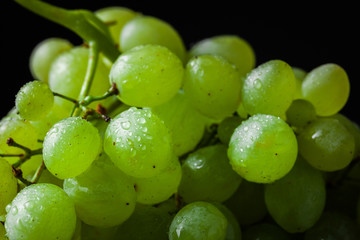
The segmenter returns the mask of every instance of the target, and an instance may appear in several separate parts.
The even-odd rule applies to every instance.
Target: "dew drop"
[[[11,209],[12,205],[10,204],[8,204],[5,209],[8,214]]]
[[[126,121],[121,123],[121,127],[125,130],[129,130],[131,125],[129,121]]]
[[[262,86],[261,80],[259,79],[255,79],[254,84],[254,85],[256,89],[260,89]]]
[[[14,205],[11,209],[11,213],[12,215],[16,215],[18,212],[18,208],[15,206]]]
[[[138,121],[140,124],[144,124],[146,122],[145,118],[142,117],[138,119]]]

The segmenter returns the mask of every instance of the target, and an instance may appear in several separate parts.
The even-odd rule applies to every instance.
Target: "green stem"
[[[113,84],[109,90],[104,94],[100,96],[86,96],[83,101],[80,102],[80,105],[87,106],[91,103],[95,101],[100,101],[110,97],[118,94],[118,91],[115,84]]]
[[[82,101],[89,94],[90,90],[94,77],[98,60],[99,54],[98,44],[96,42],[92,41],[90,42],[89,43],[89,57],[86,75],[85,74],[85,79],[82,86],[79,96],[79,101]]]
[[[42,162],[35,173],[31,181],[32,185],[33,184],[37,183],[42,173],[45,168],[45,164],[43,160]]]
[[[112,40],[108,30],[107,26],[102,22],[90,11],[81,9],[77,10],[69,10],[54,6],[50,4],[37,0],[13,0],[16,2],[31,11],[45,18],[61,25],[73,31],[83,39],[88,42],[95,42],[98,44],[99,48],[109,60],[113,62],[116,60],[120,53]]]
[[[8,146],[15,147],[16,147],[23,150],[24,152],[24,154],[19,154],[18,157],[20,157],[18,161],[11,165],[15,168],[15,169],[22,165],[25,162],[33,156],[36,155],[42,154],[42,148],[40,149],[32,150],[16,142],[11,138],[10,137],[7,141]],[[12,155],[15,156],[17,155]]]

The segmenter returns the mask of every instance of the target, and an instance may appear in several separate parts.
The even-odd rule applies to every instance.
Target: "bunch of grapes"
[[[253,47],[238,35],[222,35],[206,38],[187,49],[182,39],[173,26],[154,16],[145,15],[125,7],[111,6],[93,12],[86,10],[68,10],[35,0],[15,0],[22,6],[73,31],[83,39],[83,44],[75,46],[64,38],[49,38],[39,43],[31,54],[30,69],[34,78],[22,87],[16,96],[15,106],[0,122],[0,239],[19,240],[162,240],[178,240],[331,239],[360,239],[360,129],[357,124],[340,112],[347,102],[350,91],[350,83],[346,71],[336,63],[325,63],[307,72],[280,59],[257,63]]]

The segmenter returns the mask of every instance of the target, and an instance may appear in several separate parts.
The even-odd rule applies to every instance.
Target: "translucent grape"
[[[303,99],[297,99],[292,102],[292,103],[286,112],[286,117],[287,121],[291,126],[298,127],[303,127],[311,122],[317,118],[315,109],[313,105],[308,101]]]
[[[170,133],[171,133],[174,146],[174,151],[177,156],[180,156],[194,149],[201,139],[204,133],[205,127],[205,120],[200,113],[199,113],[193,108],[192,104],[181,89],[175,96],[167,102],[158,106],[151,108],[153,112],[161,118],[169,129]]]
[[[57,38],[48,38],[38,43],[32,51],[30,57],[30,69],[32,76],[36,79],[43,81],[44,83],[48,83],[48,77],[51,65],[56,58],[62,53],[71,49],[74,46],[67,39]]]
[[[322,174],[320,171],[313,168],[307,162],[301,158],[298,158],[292,170],[283,178],[271,184],[265,186],[265,202],[268,210],[273,219],[285,230],[290,233],[303,232],[309,229],[317,222],[321,215],[325,206],[326,193],[325,184]]]
[[[243,240],[291,240],[290,235],[285,231],[277,225],[271,223],[263,222],[265,223],[261,223],[254,225],[251,226],[243,232]]]
[[[73,235],[71,239],[72,240],[81,240],[81,236],[82,224],[81,220],[78,218],[77,218],[75,230]]]
[[[216,202],[212,202],[212,204],[220,210],[224,215],[228,221],[227,233],[226,234],[225,240],[241,240],[242,238],[242,233],[240,225],[237,220],[232,211],[231,211],[224,205],[220,203]]]
[[[297,141],[293,131],[282,119],[269,115],[257,114],[244,121],[237,127],[231,138],[228,151],[230,162],[234,170],[244,178],[249,181],[260,183],[269,183],[279,179],[286,175],[291,169],[296,161],[297,153]]]
[[[360,233],[359,226],[357,226],[355,221],[349,217],[339,212],[333,212],[325,211],[322,215],[318,222],[312,228],[305,232],[304,239],[305,240],[331,239],[337,239],[356,240],[360,238]]]
[[[81,230],[81,239],[79,240],[114,240],[118,226],[106,228],[99,227],[88,225],[84,223],[82,223]]]
[[[46,83],[39,81],[32,81],[25,84],[19,91],[16,96],[15,105],[16,103],[16,108],[20,116],[24,119],[32,121],[43,119],[51,110],[53,106],[54,100],[54,96],[48,85]]]
[[[152,177],[163,171],[170,163],[173,152],[171,137],[169,131],[163,122],[156,115],[152,113],[150,109],[139,109],[133,107],[121,113],[112,119],[105,132],[104,149],[107,154],[117,167],[127,174],[134,177]]]
[[[102,20],[105,24],[109,24],[109,30],[111,35],[113,39],[116,44],[119,44],[120,36],[120,34],[125,24],[129,21],[137,16],[139,14],[132,10],[124,7],[114,6],[110,6],[104,8],[98,9],[95,13],[96,16]]]
[[[227,156],[227,149],[225,145],[217,144],[218,145],[209,146],[199,149],[195,152],[189,155],[182,165],[182,174],[183,174],[179,188],[179,194],[183,199],[184,201],[188,203],[196,201],[215,201],[222,202],[229,198],[234,193],[241,182],[241,177],[232,169]]]
[[[294,98],[297,99],[301,99],[303,98],[302,93],[302,83],[305,78],[305,77],[307,73],[306,71],[298,67],[292,67],[293,72],[295,76],[296,84],[296,89]]]
[[[165,211],[161,208],[148,205],[144,205],[138,204],[132,216],[118,228],[116,238],[118,240],[129,240],[127,239],[136,240],[142,240],[145,238],[148,240],[168,240],[168,232],[170,224],[172,220],[172,215]]]
[[[251,115],[260,113],[264,114],[268,114],[281,117],[287,110],[294,98],[296,87],[296,80],[292,68],[285,62],[281,60],[270,60],[258,66],[249,73],[245,79],[242,91],[242,100],[246,111]]]
[[[319,118],[308,125],[300,132],[298,136],[299,150],[300,154],[314,167],[323,171],[336,171],[344,168],[352,161],[355,151],[355,145],[354,138],[350,132],[337,120],[332,118]]]
[[[137,202],[144,204],[157,204],[162,202],[168,199],[177,192],[180,182],[182,175],[182,171],[180,163],[177,157],[175,155],[168,167],[154,177],[144,178],[134,178],[136,192],[137,194]]]
[[[218,55],[224,57],[228,61],[233,64],[238,68],[241,75],[244,76],[254,68],[255,64],[255,53],[250,44],[244,39],[238,36],[234,35],[221,35],[208,38],[196,43],[195,45],[190,48],[189,55],[190,57],[208,54],[214,55]]]
[[[194,202],[187,205],[180,210],[175,216],[170,226],[169,231],[169,240],[185,239],[188,240],[225,240],[228,222],[225,216],[215,206],[210,203],[206,202]]]
[[[234,132],[234,131],[241,123],[244,119],[241,118],[237,116],[226,117],[223,121],[221,121],[218,127],[217,132],[219,138],[222,143],[228,145],[230,141],[231,137]]]
[[[65,179],[64,184],[64,191],[68,194],[75,204],[77,215],[83,222],[89,225],[100,227],[113,227],[122,223],[131,216],[135,208],[136,200],[136,195],[133,182],[130,177],[125,174],[113,165],[106,155],[103,155],[102,158],[96,161],[82,174],[74,178]]]
[[[76,216],[74,204],[63,190],[57,186],[50,184],[35,184],[27,187],[18,194],[7,209],[8,211],[6,216],[5,227],[10,240],[36,240],[40,239],[55,240],[71,240],[73,234],[75,230],[76,222]]]
[[[229,199],[224,202],[224,205],[229,208],[238,220],[239,224],[244,225],[250,225],[258,222],[265,218],[268,212],[265,204],[264,195],[264,185],[247,181],[243,179],[242,182],[236,191]]]
[[[28,122],[24,121],[19,118],[10,117],[4,119],[0,121],[0,153],[5,154],[13,154],[15,155],[20,154],[24,154],[24,151],[20,148],[8,146],[7,141],[10,137],[19,144],[33,150],[38,148],[38,135],[35,128]],[[3,157],[11,163],[11,164],[16,162],[20,158],[16,157]]]
[[[137,46],[149,44],[161,45],[167,48],[179,57],[183,61],[185,60],[185,56],[186,52],[185,46],[181,37],[175,29],[168,23],[158,18],[151,16],[139,16],[126,23],[122,30],[120,34],[120,50],[123,52],[127,51]]]
[[[37,183],[50,183],[58,186],[62,188],[64,180],[58,178],[53,175],[46,169],[44,169],[41,174],[41,175],[38,180]]]
[[[11,202],[16,195],[17,193],[17,180],[14,176],[13,174],[11,165],[4,159],[0,158],[0,174],[1,178],[0,183],[0,216],[5,214],[6,213],[5,209],[7,205]]]
[[[201,56],[195,57],[188,61],[185,71],[184,86],[183,85],[184,91],[188,98],[199,112],[208,117],[217,120],[221,120],[226,117],[232,115],[237,109],[240,103],[242,82],[239,72],[236,67],[223,58],[218,56],[203,55]]]
[[[66,116],[69,114],[67,113],[65,114],[61,113],[60,115],[56,112],[56,108],[52,108],[50,112],[43,118],[39,120],[33,121],[29,121],[31,124],[36,130],[38,134],[38,138],[42,140],[45,138],[46,134],[53,125],[64,118],[61,116]]]
[[[353,135],[355,143],[355,156],[353,157],[359,156],[360,152],[360,129],[358,125],[346,116],[344,114],[338,113],[329,117],[334,118],[340,121],[341,124]]]
[[[62,120],[55,124],[49,131],[44,139],[43,148],[43,156],[46,167],[55,177],[62,179],[71,178],[77,176],[85,171],[98,156],[100,154],[102,146],[101,138],[96,128],[89,122],[79,117],[70,117]]]
[[[152,107],[164,103],[174,97],[182,85],[184,69],[182,63],[178,57],[165,47],[158,45],[145,45],[143,46],[139,46],[125,52],[121,55],[119,57],[113,65],[110,72],[110,80],[111,84],[115,83],[119,91],[119,99],[126,104],[137,107]]]
[[[329,116],[339,112],[346,103],[349,96],[350,90],[350,83],[347,74],[343,68],[336,64],[328,63],[319,66],[308,73],[302,84],[302,93],[304,98],[312,103],[316,109],[317,115],[322,116]]]
[[[89,49],[80,46],[72,48],[71,50],[62,53],[56,58],[51,66],[49,73],[49,87],[54,92],[59,93],[71,98],[78,99],[83,82],[84,81],[87,69],[89,56]],[[108,77],[109,73],[109,69],[105,66],[103,62],[99,61],[97,65],[92,85],[89,94],[95,96],[103,95],[110,87]],[[74,104],[68,101],[58,97],[55,97],[55,105],[66,110],[68,116],[73,108]],[[100,102],[89,104],[90,107],[95,105]]]

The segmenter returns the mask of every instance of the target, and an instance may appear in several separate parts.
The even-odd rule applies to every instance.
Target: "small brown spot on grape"
[[[113,146],[117,145],[116,144],[116,142],[113,142]]]

